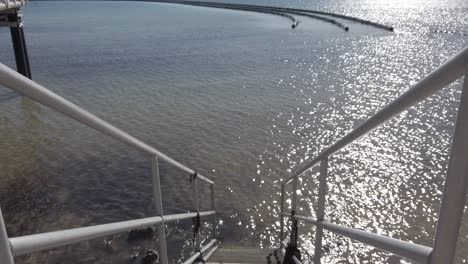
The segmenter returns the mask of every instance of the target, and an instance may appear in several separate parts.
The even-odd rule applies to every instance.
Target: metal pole
[[[15,57],[16,64],[17,68],[17,71],[27,78],[31,79],[31,74],[30,69],[27,52],[27,49],[24,36],[23,25],[21,19],[21,15],[20,11],[17,11],[12,14],[8,15],[8,20],[16,24],[10,27],[11,36]]]
[[[292,202],[292,211],[296,212],[297,210],[297,197],[298,181],[298,177],[295,177],[293,181],[293,185]]]
[[[439,215],[433,250],[430,263],[433,264],[449,264],[453,263],[460,225],[463,213],[468,185],[468,141],[467,137],[468,133],[468,58],[465,62],[465,75],[456,124],[452,144],[450,158]]]
[[[9,241],[2,213],[0,208],[0,263],[5,264],[14,264],[13,258]]]
[[[285,184],[282,184],[281,187],[281,196],[280,213],[280,239],[279,241],[280,245],[280,249],[282,246],[282,242],[284,239],[284,214],[283,216],[284,210],[284,204],[285,188]]]
[[[199,201],[198,196],[199,198],[198,191],[198,178],[196,173],[195,173],[192,179],[192,185],[193,203],[194,209],[198,214],[199,212]],[[198,230],[198,232],[194,234],[194,250],[197,251],[200,249],[200,245],[199,234],[200,230]]]
[[[326,159],[321,160],[320,167],[319,186],[319,190],[317,208],[317,216],[316,237],[315,241],[314,264],[321,264],[321,250],[322,246],[323,232],[322,221],[324,220],[325,212],[325,199],[327,188],[327,180],[328,158],[324,158]]]
[[[292,196],[291,220],[290,218],[291,225],[291,231],[289,243],[290,246],[297,247],[297,243],[298,233],[294,231],[297,230],[297,220],[296,220],[292,217],[297,211],[297,199],[298,181],[298,177],[295,177],[292,184],[293,191]]]
[[[155,202],[156,212],[157,215],[162,217],[162,222],[156,226],[159,234],[161,263],[164,264],[168,264],[166,233],[164,219],[163,208],[160,179],[159,171],[158,160],[157,156],[152,156],[151,159],[152,168],[153,190]]]
[[[215,195],[214,184],[212,184],[210,185],[211,193],[211,210],[215,211]],[[216,237],[216,223],[217,221],[216,214],[214,214],[212,219],[213,223],[212,231],[213,239],[217,238]]]
[[[19,32],[21,36],[22,42],[22,48],[24,55],[25,63],[26,70],[28,74],[27,77],[30,79],[32,79],[32,77],[30,65],[29,58],[28,54],[26,41],[24,31],[24,27],[22,23],[19,29]]]

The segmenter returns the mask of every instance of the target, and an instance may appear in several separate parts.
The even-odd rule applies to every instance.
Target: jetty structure
[[[272,263],[302,263],[297,239],[299,234],[298,223],[310,224],[316,227],[313,261],[316,264],[321,264],[323,231],[331,232],[374,247],[417,263],[432,264],[449,264],[453,263],[468,186],[468,88],[468,47],[463,49],[414,85],[408,87],[406,91],[334,144],[324,150],[307,164],[290,175],[284,175],[285,180],[277,187],[281,189],[280,218],[280,226],[278,230],[278,247],[274,249],[257,249],[228,246],[223,247],[216,234],[215,182],[209,178],[120,129],[55,93],[31,79],[31,73],[24,34],[21,9],[28,1],[0,0],[0,25],[10,29],[17,69],[16,71],[0,63],[0,84],[91,128],[124,143],[146,155],[152,169],[152,176],[154,200],[154,217],[145,218],[15,237],[9,237],[0,209],[0,264],[14,264],[14,257],[47,250],[137,229],[156,227],[159,247],[159,263],[165,264],[169,263],[166,240],[171,239],[166,233],[166,224],[172,222],[185,219],[194,219],[195,230],[199,230],[202,218],[208,218],[212,224],[211,238],[202,238],[196,231],[192,254],[183,264],[210,262],[215,263]],[[420,245],[350,227],[346,227],[330,222],[325,214],[325,199],[327,195],[327,177],[330,157],[343,148],[413,106],[454,82],[463,77],[462,89],[443,192],[434,240],[431,246]],[[159,2],[248,11],[279,15],[287,18],[297,25],[298,21],[293,15],[307,16],[332,23],[344,29],[349,28],[333,18],[363,23],[384,30],[393,31],[392,27],[344,15],[311,10],[264,6],[188,1],[154,1],[148,0],[144,2]],[[166,163],[186,173],[193,191],[193,207],[191,212],[179,214],[164,214],[159,172],[159,162]],[[318,200],[315,206],[316,215],[297,215],[299,178],[315,166],[320,166],[318,193]],[[198,183],[207,182],[211,193],[210,210],[201,211],[199,205]],[[285,196],[289,185],[292,196],[291,208],[285,208]],[[286,231],[286,225],[291,227]]]

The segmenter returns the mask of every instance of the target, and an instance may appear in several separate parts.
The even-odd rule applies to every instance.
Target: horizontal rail
[[[0,84],[63,114],[68,117],[73,119],[85,125],[143,152],[151,155],[155,155],[159,158],[180,169],[190,174],[194,174],[195,171],[145,143],[121,130],[69,101],[63,98],[35,82],[25,77],[1,63],[0,64]],[[199,174],[198,178],[212,184],[215,182]]]
[[[206,262],[211,256],[218,248],[218,245],[215,245],[210,251],[203,256],[203,260]]]
[[[197,258],[201,256],[203,252],[204,252],[213,246],[217,241],[216,239],[212,239],[212,240],[200,249],[200,251],[195,252],[191,257],[184,262],[182,263],[185,264],[192,264]]]
[[[80,242],[115,234],[127,231],[131,229],[142,228],[148,227],[162,222],[164,217],[164,223],[196,217],[198,213],[185,213],[183,214],[179,214],[167,215],[161,218],[160,216],[127,221],[106,224],[84,227],[65,230],[44,233],[11,238],[9,239],[13,256],[18,256],[40,251],[54,248]],[[200,216],[207,216],[215,214],[215,211],[207,211],[203,212],[200,212]]]
[[[411,243],[388,237],[352,228],[342,226],[324,221],[318,221],[315,219],[299,215],[295,215],[294,218],[317,226],[320,225],[325,229],[332,232],[372,246],[419,263],[428,263],[433,248]]]
[[[391,119],[400,113],[415,105],[456,80],[462,76],[464,72],[464,63],[468,58],[468,46],[450,59],[445,62],[444,64],[411,87],[405,92],[385,107],[372,116],[337,142],[320,153],[317,157],[297,171],[289,178],[282,183],[286,184],[290,182],[295,178],[303,174],[322,160],[345,147]]]

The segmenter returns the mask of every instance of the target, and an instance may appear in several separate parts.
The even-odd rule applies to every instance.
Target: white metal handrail
[[[213,247],[217,241],[216,239],[212,239],[211,241],[204,246],[197,252],[184,262],[182,263],[185,264],[189,264],[194,263],[197,259],[197,258],[201,257],[204,252],[208,250],[208,249]]]
[[[280,231],[279,242],[284,240],[284,217],[288,215],[284,208],[285,186],[292,182],[292,221],[302,221],[316,225],[314,263],[320,264],[323,229],[354,239],[419,263],[442,264],[451,264],[453,260],[468,186],[468,140],[466,136],[468,132],[468,46],[435,70],[424,78],[345,136],[340,140],[323,151],[315,158],[282,182],[281,187],[280,220]],[[396,116],[400,113],[417,104],[463,76],[465,77],[463,84],[462,93],[452,145],[448,170],[438,220],[434,243],[432,248],[414,244],[375,234],[330,223],[325,221],[325,200],[327,185],[328,158],[335,153]],[[318,201],[316,207],[316,219],[308,217],[295,215],[297,207],[297,191],[298,179],[320,162],[319,188]]]
[[[157,216],[153,217],[114,223],[59,231],[12,238],[8,238],[3,217],[0,209],[0,264],[14,264],[13,257],[91,239],[129,230],[133,228],[156,225],[160,242],[160,260],[162,264],[168,264],[165,223],[172,221],[200,216],[213,216],[212,221],[213,228],[212,233],[215,238],[216,224],[214,193],[214,181],[211,180],[138,139],[132,136],[56,94],[37,83],[27,78],[6,66],[0,62],[0,84],[65,115],[89,127],[126,144],[149,155],[152,169],[153,191]],[[194,209],[195,213],[189,213],[174,215],[164,215],[159,171],[158,158],[179,169],[188,173],[192,182]],[[211,211],[199,212],[198,180],[206,181],[210,185],[211,197]],[[199,249],[199,236],[196,236],[197,243],[195,251]]]
[[[192,218],[196,216],[196,213],[182,213],[184,214],[165,215],[164,219],[159,216],[134,220],[98,225],[71,229],[17,237],[9,239],[11,246],[13,256],[19,256],[45,250],[68,245],[97,238],[99,238],[124,232],[131,229],[140,229],[156,225],[163,222],[167,223]],[[200,212],[200,216],[209,216],[215,214],[214,210],[213,211]]]

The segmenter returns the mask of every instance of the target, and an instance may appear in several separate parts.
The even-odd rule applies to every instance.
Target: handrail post
[[[468,141],[466,137],[468,134],[468,57],[465,61],[465,75],[455,129],[452,144],[449,164],[440,208],[438,222],[430,264],[449,264],[453,263],[460,225],[463,213],[468,185]]]
[[[297,198],[298,182],[298,178],[299,176],[295,177],[294,178],[292,184],[293,191],[292,196],[292,200],[291,217],[290,222],[291,220],[291,232],[290,236],[289,245],[294,246],[292,247],[297,247],[297,243],[298,233],[294,231],[297,230],[297,220],[292,217],[296,214],[297,210]]]
[[[167,246],[166,237],[166,233],[164,219],[161,188],[160,180],[158,160],[158,156],[152,156],[151,160],[152,170],[153,190],[155,202],[156,211],[156,215],[161,216],[163,221],[157,225],[158,235],[159,233],[160,247],[160,253],[161,259],[160,264],[168,264]]]
[[[196,171],[195,174],[190,177],[192,177],[191,180],[192,185],[193,205],[194,209],[197,213],[198,215],[199,211],[199,202],[198,183],[198,179]],[[197,251],[200,249],[200,243],[199,234],[200,230],[199,228],[195,234],[194,232],[194,250]],[[197,221],[201,220],[198,217],[197,216]],[[201,225],[201,223],[196,223],[196,225],[199,224]],[[201,228],[201,226],[198,227]]]
[[[293,185],[292,202],[292,209],[295,213],[297,209],[297,197],[298,181],[298,177],[294,177],[292,185]]]
[[[327,158],[322,159],[320,165],[319,185],[319,189],[316,216],[317,219],[315,245],[314,260],[314,264],[321,264],[321,250],[322,246],[323,232],[322,221],[324,220],[325,212],[325,198],[327,190],[327,180],[328,160],[328,156]]]
[[[14,264],[14,262],[11,250],[10,244],[7,233],[2,213],[0,208],[0,263],[5,264]]]
[[[215,196],[214,183],[210,185],[211,197],[211,210],[215,211]],[[213,239],[217,238],[216,237],[216,223],[217,221],[216,214],[213,214],[213,220],[212,218],[213,224],[212,231]]]
[[[280,214],[280,241],[279,239],[280,248],[283,246],[282,242],[284,239],[284,217],[283,212],[284,214],[284,208],[285,184],[283,184],[285,183],[281,184],[281,195]]]

